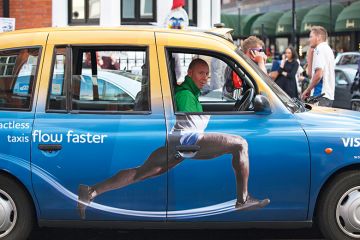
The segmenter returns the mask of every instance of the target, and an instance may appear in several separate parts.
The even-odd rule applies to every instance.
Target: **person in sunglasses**
[[[253,61],[259,66],[261,70],[267,74],[267,71],[265,65],[267,58],[266,54],[265,54],[263,49],[264,45],[263,41],[258,38],[254,36],[250,36],[242,42],[240,49]],[[240,90],[243,83],[243,81],[228,65],[225,70],[225,82],[223,88],[224,97],[232,99],[237,99],[240,93],[241,94]]]
[[[264,52],[264,42],[258,38],[254,36],[251,36],[246,39],[243,42],[241,46],[242,51],[251,59],[266,73],[267,73],[267,71],[265,65],[267,58],[266,54]]]

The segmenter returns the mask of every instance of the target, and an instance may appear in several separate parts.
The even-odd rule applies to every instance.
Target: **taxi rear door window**
[[[104,112],[123,113],[135,113],[141,111],[150,111],[149,94],[149,78],[147,65],[147,52],[146,48],[96,47],[72,47],[71,73],[65,64],[68,63],[66,47],[56,49],[54,59],[52,81],[49,91],[48,110],[53,111],[88,112],[90,111],[100,113]]]
[[[22,49],[0,51],[0,109],[9,110],[31,110],[31,105],[38,63],[38,58],[40,50],[39,48],[24,48]]]

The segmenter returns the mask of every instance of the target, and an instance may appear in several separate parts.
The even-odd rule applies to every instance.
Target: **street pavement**
[[[257,239],[266,240],[286,239],[303,240],[322,240],[324,239],[317,229],[273,230],[256,229],[242,230],[133,230],[129,231],[117,230],[80,229],[46,228],[35,229],[28,240],[78,240],[113,240],[117,239],[128,240],[152,240],[156,239],[163,240],[186,240],[194,239],[199,240],[247,240],[253,240]]]

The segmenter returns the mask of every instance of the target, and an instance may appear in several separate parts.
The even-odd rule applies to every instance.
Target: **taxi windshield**
[[[256,64],[245,54],[238,48],[237,50],[236,48],[236,53],[246,61],[253,69],[264,81],[279,98],[286,106],[290,111],[295,112],[301,112],[305,111],[305,108],[303,104],[300,100],[290,98],[270,77],[259,68],[257,64]]]

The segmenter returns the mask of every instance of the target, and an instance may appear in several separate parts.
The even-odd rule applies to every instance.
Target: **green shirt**
[[[180,85],[175,87],[175,96],[177,111],[184,112],[203,112],[202,106],[201,105],[198,99],[200,95],[200,90],[195,84],[193,80],[188,76],[186,76],[184,82]]]

